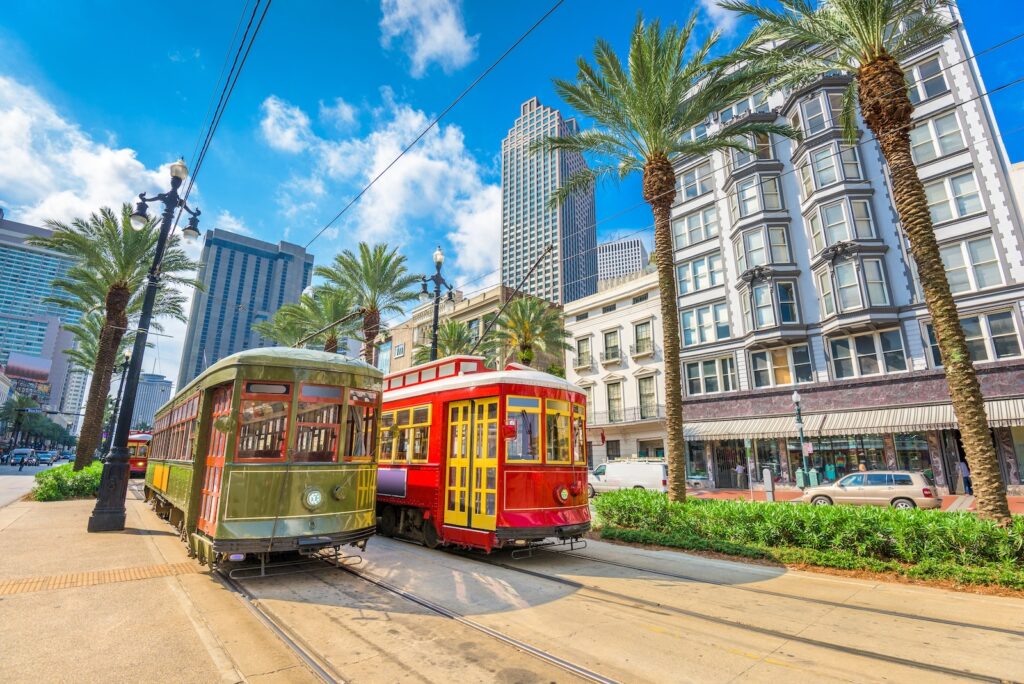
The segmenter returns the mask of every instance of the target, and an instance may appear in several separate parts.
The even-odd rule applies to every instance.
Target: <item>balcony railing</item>
[[[617,347],[613,347],[601,352],[600,358],[602,363],[618,363],[621,359],[620,349]]]
[[[575,358],[573,366],[575,370],[589,369],[593,367],[593,359],[591,355],[587,354],[588,355],[579,355]]]
[[[634,423],[652,420],[664,419],[666,414],[664,405],[658,404],[645,404],[639,406],[627,407],[613,411],[596,411],[588,412],[588,425],[593,426]]]
[[[632,357],[640,357],[654,354],[654,344],[652,339],[640,339],[635,344],[630,346],[630,353]]]

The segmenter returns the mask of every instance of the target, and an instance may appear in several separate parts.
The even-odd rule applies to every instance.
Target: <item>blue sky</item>
[[[303,245],[423,126],[551,6],[552,1],[365,0],[278,2],[273,4],[199,176],[194,200],[203,210],[202,226],[239,230],[267,240],[285,239]],[[11,219],[39,223],[45,218],[65,219],[166,186],[165,165],[181,154],[190,159],[245,0],[177,4],[166,12],[123,0],[76,3],[40,0],[6,4],[0,22],[0,202]],[[623,51],[636,13],[680,22],[702,2],[568,0],[447,116],[440,128],[405,158],[345,217],[310,246],[320,264],[358,239],[385,240],[400,245],[415,270],[428,270],[434,244],[444,245],[455,282],[470,282],[469,291],[492,279],[497,260],[500,143],[523,101],[533,96],[561,108],[551,86],[551,76],[572,77],[576,56],[590,54],[596,36],[603,36]],[[1024,31],[1024,14],[1013,0],[968,0],[960,6],[976,52]],[[624,211],[641,201],[636,179],[598,191],[599,240],[647,228],[651,219],[645,207]],[[1024,85],[995,94],[992,101],[1012,161],[1024,155]],[[1024,40],[978,58],[989,89],[1020,77]],[[175,376],[182,327],[173,325],[152,359],[156,370]],[[723,48],[741,37],[745,27],[721,12],[703,9],[701,33],[718,24],[726,33]]]

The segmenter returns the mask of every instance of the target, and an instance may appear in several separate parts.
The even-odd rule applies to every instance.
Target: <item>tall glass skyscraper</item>
[[[314,257],[298,245],[282,242],[275,244],[236,234],[220,229],[214,229],[206,233],[198,276],[205,288],[194,293],[177,384],[179,390],[215,361],[241,350],[274,344],[252,331],[253,324],[270,318],[283,304],[297,302],[302,292],[311,282]]]
[[[521,114],[502,143],[502,212],[501,275],[503,284],[514,287],[525,277],[533,264],[549,244],[554,244],[552,254],[543,259],[521,290],[559,304],[578,299],[596,292],[597,269],[595,213],[595,197],[593,188],[576,192],[558,209],[550,209],[547,204],[551,193],[586,164],[581,155],[562,151],[532,153],[529,145],[542,136],[571,134],[579,130],[574,118],[564,119],[558,110],[542,105],[536,97],[521,104]]]

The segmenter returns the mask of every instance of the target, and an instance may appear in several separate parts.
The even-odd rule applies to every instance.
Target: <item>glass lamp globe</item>
[[[189,171],[182,157],[179,160],[170,165],[170,175],[174,178],[181,180],[187,179]]]
[[[439,245],[433,253],[433,258],[435,265],[440,266],[443,264],[444,259],[444,255]]]

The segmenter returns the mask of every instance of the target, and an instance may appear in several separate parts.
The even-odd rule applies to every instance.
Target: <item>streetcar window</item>
[[[388,412],[381,415],[380,426],[380,446],[379,461],[384,462],[392,462],[394,454],[394,440],[395,436],[393,428],[394,424],[394,412]]]
[[[440,366],[438,373],[439,373],[439,377],[446,377],[455,375],[456,364],[453,362],[449,362],[451,363],[446,363]]]
[[[586,463],[586,439],[584,418],[585,414],[584,405],[573,403],[573,459],[575,463]]]
[[[418,373],[409,373],[404,376],[404,381],[406,385],[415,384],[418,380]]]
[[[570,463],[570,430],[569,403],[565,401],[548,399],[546,403],[546,441],[547,449],[546,458],[548,463]]]
[[[285,456],[290,405],[287,400],[259,400],[245,399],[240,403],[237,460],[283,460]]]
[[[245,392],[249,394],[260,394],[283,395],[288,395],[291,388],[286,384],[252,383],[247,383]]]
[[[301,388],[301,398],[306,399],[335,399],[340,401],[342,394],[343,388],[338,386],[308,385],[304,384]]]
[[[379,393],[372,390],[358,390],[354,389],[349,391],[349,403],[347,411],[345,451],[343,459],[347,462],[371,462],[375,454],[375,442],[377,435],[377,407],[379,399]]]
[[[507,422],[516,426],[516,438],[506,440],[506,460],[511,461],[539,461],[541,452],[540,423],[540,400],[536,398],[520,397],[509,397],[507,401]]]
[[[421,371],[421,380],[425,382],[426,381],[434,380],[437,376],[437,371],[436,367],[431,367]]]
[[[396,377],[389,380],[389,389],[401,388],[402,384],[402,377]]]

